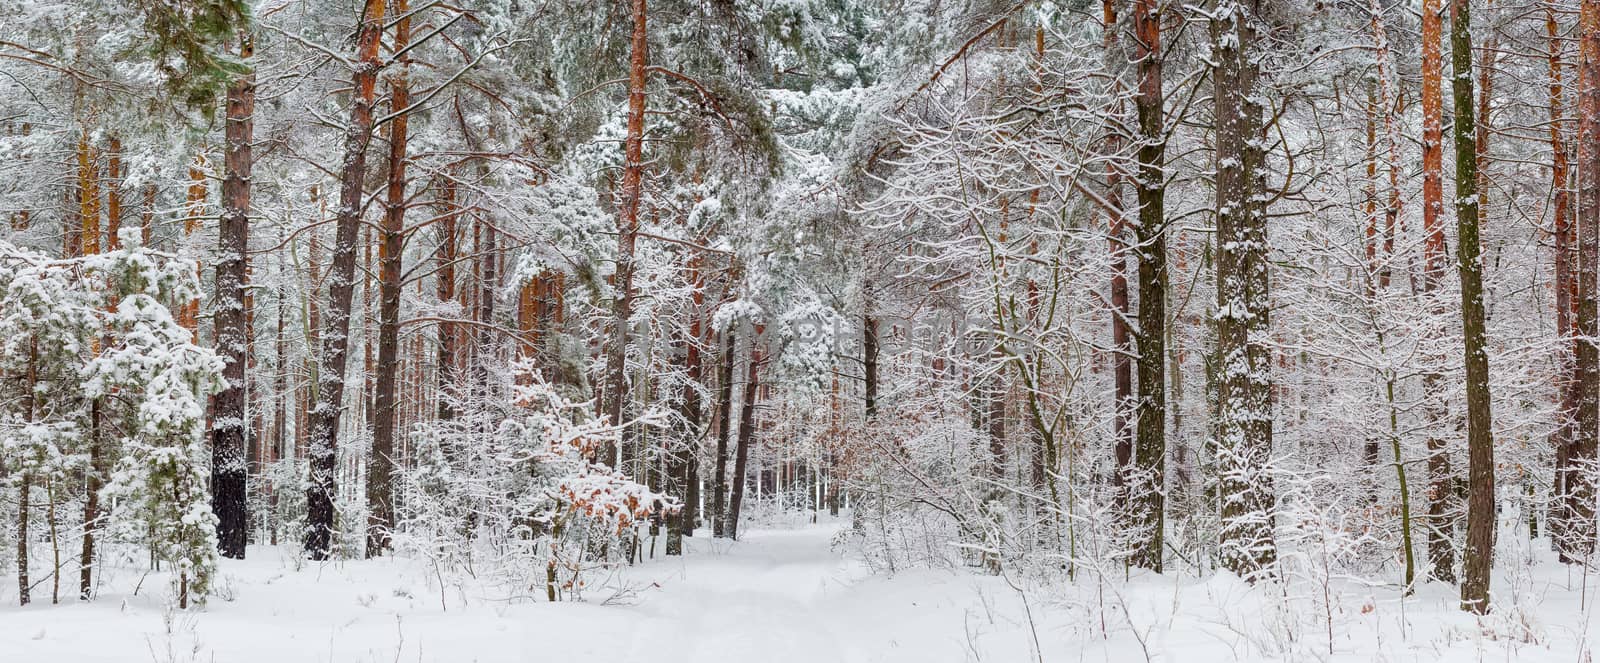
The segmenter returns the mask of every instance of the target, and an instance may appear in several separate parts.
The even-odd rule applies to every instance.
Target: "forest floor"
[[[736,543],[699,536],[688,540],[688,555],[642,562],[589,591],[584,602],[550,604],[528,599],[505,600],[505,590],[448,579],[442,596],[433,570],[415,562],[389,559],[317,565],[299,562],[292,548],[251,547],[247,561],[224,560],[218,593],[202,611],[168,611],[165,580],[111,573],[97,601],[80,605],[63,582],[63,604],[51,606],[49,582],[35,588],[36,604],[17,609],[13,590],[0,593],[0,663],[49,663],[213,661],[219,663],[509,662],[598,663],[782,663],[1108,661],[1507,661],[1591,663],[1594,586],[1560,565],[1538,562],[1500,573],[1496,597],[1514,597],[1512,604],[1481,620],[1455,610],[1451,587],[1431,584],[1403,602],[1393,587],[1331,583],[1299,582],[1275,595],[1229,578],[1136,577],[1130,582],[1078,582],[1024,589],[1007,578],[949,570],[915,570],[878,576],[831,544],[839,525],[823,524],[788,530],[755,530]]]

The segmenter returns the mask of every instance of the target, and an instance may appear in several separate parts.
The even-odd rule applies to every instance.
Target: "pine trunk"
[[[248,249],[255,83],[252,73],[237,78],[227,89],[226,141],[224,158],[223,207],[219,228],[219,246],[215,278],[215,335],[218,352],[224,361],[223,376],[227,384],[214,398],[211,436],[212,452],[213,510],[218,517],[217,532],[220,555],[237,559],[245,558],[249,526],[246,445],[247,430],[245,373],[249,338],[244,299],[248,284]],[[240,59],[248,61],[253,47],[248,37],[241,39]]]
[[[613,315],[611,337],[607,358],[606,413],[615,425],[622,425],[628,394],[626,363],[633,303],[634,254],[643,192],[643,149],[648,53],[646,0],[631,0],[632,28],[630,46],[627,130],[624,143],[624,162],[621,207],[617,222],[618,246],[613,286]],[[617,467],[624,466],[631,438],[630,429],[624,429],[621,449],[601,449],[602,461]]]
[[[732,389],[736,343],[736,336],[731,328],[723,333],[723,347],[718,380],[718,424],[716,454],[716,474],[713,483],[712,517],[714,538],[729,536],[726,505],[727,489],[727,461],[732,412]]]
[[[1165,203],[1165,122],[1161,33],[1162,11],[1156,0],[1134,0],[1135,54],[1139,84],[1135,102],[1138,124],[1137,175],[1134,179],[1138,206],[1138,222],[1134,229],[1139,283],[1137,350],[1138,393],[1133,471],[1128,480],[1133,529],[1138,532],[1132,564],[1159,572],[1163,568],[1166,435],[1166,391],[1165,360],[1167,264]]]

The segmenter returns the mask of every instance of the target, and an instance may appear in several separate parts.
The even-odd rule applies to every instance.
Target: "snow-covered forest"
[[[0,8],[0,578],[0,661],[655,661],[1589,661],[1597,648],[1600,404],[1600,0],[7,0]]]

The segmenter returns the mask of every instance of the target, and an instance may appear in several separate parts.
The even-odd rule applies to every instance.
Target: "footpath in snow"
[[[433,570],[410,560],[383,560],[311,565],[297,562],[293,550],[255,546],[243,562],[224,560],[222,590],[204,610],[186,613],[163,610],[165,583],[148,577],[136,597],[137,576],[114,576],[98,601],[88,604],[44,602],[17,609],[13,596],[0,595],[0,663],[174,662],[265,663],[333,662],[774,663],[1173,661],[1192,663],[1259,660],[1588,662],[1583,652],[1592,648],[1587,615],[1559,579],[1522,579],[1530,608],[1480,622],[1455,610],[1447,586],[1428,587],[1402,604],[1389,588],[1343,588],[1326,600],[1264,601],[1259,591],[1226,578],[1190,581],[1136,578],[1129,584],[1087,582],[1023,592],[1005,578],[942,570],[917,570],[884,577],[831,549],[837,525],[757,531],[736,543],[694,536],[683,558],[660,557],[624,571],[577,603],[550,604],[447,577],[443,597]]]

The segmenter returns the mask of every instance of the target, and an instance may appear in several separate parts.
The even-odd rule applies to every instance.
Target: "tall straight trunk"
[[[1445,310],[1436,293],[1446,273],[1446,251],[1443,227],[1442,164],[1442,25],[1439,0],[1422,0],[1421,25],[1421,62],[1422,156],[1423,175],[1422,192],[1424,245],[1424,262],[1421,282],[1432,312],[1442,317]],[[1444,439],[1439,433],[1444,411],[1442,406],[1443,376],[1437,372],[1431,372],[1423,377],[1425,397],[1424,415],[1427,421],[1428,476],[1427,541],[1430,577],[1443,582],[1454,582],[1456,577],[1452,539],[1453,522],[1450,516],[1450,486],[1453,476]]]
[[[16,538],[16,555],[19,606],[27,606],[31,600],[31,586],[29,563],[29,542],[32,536],[30,530],[29,515],[31,487],[33,480],[30,472],[25,469],[21,474],[19,481]],[[22,406],[24,421],[30,424],[34,421],[35,399],[34,395],[38,380],[37,369],[38,357],[37,338],[29,338],[29,357],[22,401]]]
[[[275,335],[274,383],[273,390],[274,412],[270,451],[264,460],[268,468],[274,468],[277,462],[283,457],[285,450],[289,406],[288,367],[288,347],[286,331],[287,292],[280,287],[277,294],[277,317]],[[270,525],[269,545],[278,546],[278,536],[277,481],[269,481],[266,486],[268,495],[268,517]],[[281,252],[279,262],[280,273],[284,272]]]
[[[306,555],[315,562],[328,559],[333,541],[337,440],[344,396],[356,259],[367,155],[373,127],[373,112],[385,0],[365,0],[356,34],[356,67],[354,72],[349,124],[346,130],[339,205],[336,218],[336,235],[330,274],[326,323],[321,340],[318,395],[309,417],[309,447],[310,475],[307,487],[307,520],[304,544]]]
[[[1549,58],[1549,96],[1552,200],[1550,210],[1554,243],[1555,317],[1557,337],[1560,341],[1556,356],[1563,376],[1559,379],[1557,421],[1550,437],[1554,458],[1553,486],[1546,520],[1551,542],[1557,551],[1565,551],[1561,543],[1565,530],[1568,463],[1581,391],[1576,358],[1578,351],[1574,320],[1578,298],[1570,190],[1570,175],[1565,134],[1561,124],[1565,121],[1563,103],[1563,62],[1564,40],[1554,6],[1545,6],[1546,35]]]
[[[373,441],[369,458],[366,491],[368,513],[366,553],[368,557],[380,555],[390,547],[392,527],[396,526],[392,484],[394,465],[396,418],[396,373],[398,366],[398,336],[402,270],[404,217],[406,202],[406,184],[408,116],[401,113],[390,123],[386,204],[380,244],[378,351],[375,380]],[[390,106],[398,114],[410,105],[407,63],[401,60],[401,71],[390,80]],[[411,39],[407,0],[395,0],[392,11],[402,17],[395,22],[393,48],[398,51],[405,49]]]
[[[72,255],[95,255],[100,253],[100,234],[101,228],[98,190],[99,178],[97,159],[89,139],[89,129],[82,128],[76,151],[78,167],[76,191],[78,195],[77,206],[77,216],[80,226],[74,246],[75,251]]]
[[[1600,447],[1600,351],[1593,340],[1600,332],[1600,325],[1597,321],[1597,278],[1600,236],[1600,0],[1581,0],[1579,21],[1580,47],[1577,154],[1578,192],[1577,240],[1579,248],[1577,337],[1585,340],[1577,345],[1578,386],[1577,429],[1570,444],[1567,473],[1563,557],[1570,561],[1587,561],[1595,546],[1595,511],[1596,487],[1592,467]]]
[[[320,262],[321,244],[318,231],[313,228],[307,235],[306,273],[308,277],[304,304],[306,311],[304,330],[305,344],[307,351],[304,363],[308,378],[300,389],[300,403],[296,410],[297,417],[295,450],[294,457],[297,461],[308,458],[310,433],[309,428],[311,410],[318,397],[319,386],[319,362],[311,353],[320,347],[322,322],[321,306],[318,301],[318,292],[323,285],[322,267]],[[322,194],[320,185],[313,184],[310,190],[310,196],[319,222],[327,217],[326,199]]]
[[[714,537],[729,536],[726,505],[727,487],[727,460],[732,411],[732,388],[736,343],[736,337],[731,326],[723,335],[723,346],[718,378],[718,424],[716,454],[716,474],[713,484],[712,516]]]
[[[29,563],[29,543],[31,536],[29,516],[31,485],[33,481],[31,474],[25,471],[21,473],[18,491],[17,540],[16,546],[18,594],[19,606],[27,606],[31,601],[31,585]]]
[[[697,391],[695,396],[694,425],[695,436],[689,451],[685,470],[684,489],[685,513],[680,524],[684,536],[693,536],[694,531],[700,524],[701,479],[699,441],[704,423],[704,409]],[[692,298],[692,317],[690,331],[694,354],[690,369],[689,378],[691,386],[697,387],[703,383],[705,378],[705,360],[700,351],[700,345],[706,342],[705,333],[706,327],[702,317],[705,310],[705,287],[702,256],[697,256],[692,262],[693,271],[691,281],[694,287]]]
[[[1138,390],[1134,468],[1129,478],[1131,525],[1138,535],[1131,561],[1138,566],[1160,572],[1163,566],[1166,435],[1165,360],[1167,261],[1164,202],[1165,186],[1164,155],[1165,151],[1162,31],[1163,12],[1156,0],[1135,0],[1133,15],[1138,84],[1135,102],[1138,124],[1137,174],[1134,180],[1139,210],[1134,232],[1139,283],[1137,350],[1137,374]]]
[[[1495,524],[1494,467],[1489,385],[1479,235],[1478,181],[1469,0],[1451,0],[1452,83],[1455,116],[1454,129],[1456,168],[1457,265],[1460,281],[1467,398],[1467,437],[1469,460],[1469,493],[1467,513],[1467,539],[1463,554],[1461,593],[1462,609],[1480,613],[1487,612]]]
[[[726,533],[728,538],[737,539],[739,522],[745,490],[747,463],[754,436],[758,386],[758,372],[762,359],[761,347],[763,335],[763,326],[758,324],[748,343],[750,349],[746,377],[740,411],[740,419],[733,472],[730,480],[732,484],[727,517]]]
[[[1217,227],[1217,355],[1218,359],[1216,440],[1218,481],[1221,504],[1221,558],[1224,566],[1242,577],[1253,579],[1273,572],[1277,556],[1273,529],[1275,498],[1269,465],[1272,448],[1272,351],[1268,344],[1270,300],[1266,196],[1264,110],[1257,86],[1259,72],[1256,24],[1260,15],[1261,0],[1222,0],[1210,25],[1213,59]]]
[[[219,249],[215,275],[215,331],[217,348],[224,361],[223,374],[227,384],[214,398],[211,437],[213,459],[212,478],[212,506],[218,518],[217,532],[220,555],[241,560],[245,557],[249,526],[246,445],[247,432],[245,371],[248,360],[248,329],[245,300],[248,283],[248,243],[252,164],[253,114],[255,91],[254,74],[245,74],[234,80],[227,90],[223,195],[223,208],[219,228]],[[254,49],[250,37],[241,37],[240,58],[248,61]]]
[[[613,317],[610,343],[607,356],[606,414],[615,425],[622,425],[628,388],[626,362],[633,303],[634,252],[639,225],[644,170],[643,143],[648,57],[648,40],[646,0],[631,0],[632,30],[630,44],[628,109],[620,210],[617,223],[618,243],[614,281]],[[621,442],[623,449],[602,449],[602,461],[621,467],[632,437],[626,428]]]
[[[448,177],[441,180],[438,202],[440,217],[436,230],[439,238],[436,254],[437,269],[435,273],[436,296],[440,305],[450,309],[456,302],[456,269],[458,233],[457,226],[459,212],[456,202],[456,182]],[[437,418],[445,422],[455,417],[454,389],[457,382],[456,367],[458,363],[458,336],[455,322],[441,322],[437,329],[436,382]]]
[[[1126,489],[1127,471],[1132,463],[1134,446],[1134,428],[1130,414],[1136,407],[1133,388],[1132,359],[1134,352],[1128,320],[1131,315],[1127,274],[1127,221],[1123,203],[1122,166],[1109,162],[1106,169],[1106,197],[1110,204],[1107,221],[1108,241],[1111,275],[1110,279],[1112,358],[1114,390],[1113,399],[1113,433],[1116,470],[1113,474],[1113,482]],[[1114,52],[1118,43],[1118,27],[1117,0],[1103,0],[1103,37],[1107,52]],[[1113,132],[1107,137],[1107,152],[1113,154],[1121,153],[1125,141],[1120,134]]]
[[[85,472],[85,500],[79,564],[79,600],[87,601],[92,598],[97,535],[100,525],[100,495],[107,472],[104,433],[102,429],[103,399],[97,397],[90,403],[90,447],[89,462]]]

